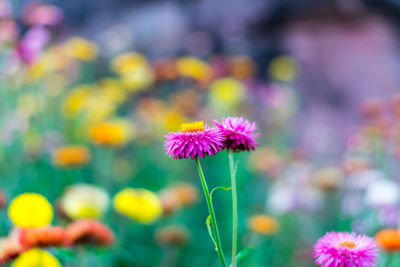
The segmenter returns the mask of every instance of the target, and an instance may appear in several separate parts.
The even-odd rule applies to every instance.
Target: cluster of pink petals
[[[345,232],[329,232],[319,239],[314,247],[314,257],[317,258],[315,262],[323,267],[372,267],[375,265],[378,254],[377,255],[378,250],[375,241],[371,238],[365,235]],[[339,245],[343,241],[347,242],[348,241],[352,242],[356,245],[353,247]]]
[[[216,154],[224,148],[223,144],[224,138],[221,134],[218,128],[211,128],[206,126],[203,130],[198,130],[194,132],[178,132],[170,133],[166,136],[166,140],[164,145],[166,148],[166,153],[171,157],[175,159],[189,158],[193,159],[196,157],[204,158],[207,155],[212,155]]]
[[[214,122],[221,131],[225,138],[224,145],[226,149],[230,149],[237,152],[240,151],[245,151],[254,150],[258,144],[255,140],[261,133],[253,133],[257,128],[256,124],[249,121],[241,117],[228,117],[222,119],[222,123]]]

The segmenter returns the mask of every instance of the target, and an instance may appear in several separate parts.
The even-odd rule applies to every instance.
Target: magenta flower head
[[[378,249],[374,240],[371,238],[363,234],[359,234],[344,232],[329,232],[319,239],[314,247],[314,257],[317,258],[315,262],[323,267],[373,267],[376,262]]]
[[[254,150],[258,144],[255,140],[261,133],[253,133],[257,128],[256,124],[249,121],[241,117],[229,117],[223,118],[221,124],[214,120],[215,125],[220,129],[225,137],[225,141],[224,142],[225,148],[230,149],[236,152]]]
[[[207,155],[213,155],[224,149],[223,143],[224,137],[219,129],[215,127],[211,128],[204,125],[202,121],[184,124],[181,125],[181,131],[170,133],[166,136],[165,145],[167,154],[175,159],[189,158],[193,159],[197,157],[203,158]]]

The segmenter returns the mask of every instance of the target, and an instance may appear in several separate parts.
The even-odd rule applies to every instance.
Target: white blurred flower
[[[385,180],[386,176],[382,171],[373,169],[369,169],[369,170],[360,171],[355,173],[348,177],[347,182],[348,187],[352,189],[359,190],[363,190],[368,188],[370,184],[376,181]]]
[[[91,185],[85,184],[77,184],[67,188],[62,197],[60,201],[60,206],[62,210],[68,217],[73,219],[86,218],[96,219],[101,217],[106,211],[109,205],[110,198],[107,192],[103,189],[99,187]]]
[[[323,197],[322,193],[318,190],[312,187],[307,185],[303,186],[299,185],[295,186],[291,186],[284,184],[277,184],[271,188],[270,195],[267,201],[266,205],[268,209],[272,213],[279,215],[288,212],[298,209],[313,211],[320,209],[323,203]]]
[[[293,192],[294,191],[289,188],[282,186],[276,186],[272,188],[271,189],[270,196],[268,199],[266,204],[268,208],[272,213],[277,214],[282,214],[287,212],[293,209]]]
[[[397,205],[399,200],[400,193],[398,184],[392,181],[385,179],[380,179],[375,181],[374,181],[368,185],[365,196],[365,200],[366,204],[372,206],[376,207],[389,206]]]

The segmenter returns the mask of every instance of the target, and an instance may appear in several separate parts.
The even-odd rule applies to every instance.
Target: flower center
[[[181,124],[180,129],[181,127],[181,132],[189,132],[204,131],[204,122],[202,121],[196,121],[198,122],[193,122],[189,123]]]
[[[356,247],[356,245],[353,241],[349,240],[344,240],[338,243],[339,248],[340,247],[343,247],[352,248]]]

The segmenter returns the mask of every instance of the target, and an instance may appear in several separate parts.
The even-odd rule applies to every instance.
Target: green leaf
[[[240,260],[249,255],[253,248],[249,247],[248,247],[246,248],[245,248],[239,252],[237,254],[236,258],[236,262],[240,261]]]
[[[213,233],[210,224],[211,226],[211,216],[209,215],[206,220],[206,223],[209,235],[213,243],[214,243],[215,249],[217,252],[217,245],[215,241]]]

